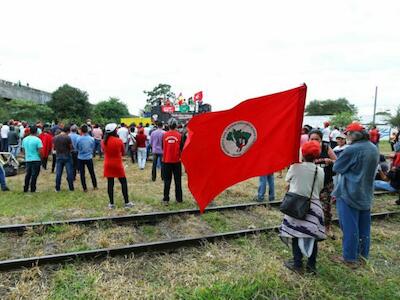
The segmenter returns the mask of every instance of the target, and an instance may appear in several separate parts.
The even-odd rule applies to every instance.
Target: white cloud
[[[379,108],[392,108],[400,103],[397,88],[400,77],[400,39],[397,31],[399,27],[400,3],[396,1],[337,1],[329,3],[322,1],[178,1],[60,1],[6,1],[1,4],[0,79],[29,82],[31,86],[52,91],[65,82],[88,91],[92,103],[115,95],[128,103],[133,113],[144,106],[145,98],[143,91],[161,83],[170,83],[178,94],[181,90],[186,96],[203,89],[206,98],[216,110],[230,108],[241,100],[294,87],[303,82],[309,84],[308,100],[345,97],[357,105],[362,113],[372,111],[375,85],[379,86]]]

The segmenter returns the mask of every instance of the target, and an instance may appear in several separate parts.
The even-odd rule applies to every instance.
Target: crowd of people
[[[310,207],[306,218],[301,220],[285,215],[281,228],[281,239],[292,246],[293,260],[285,262],[285,266],[296,272],[302,272],[303,268],[302,256],[308,257],[306,270],[315,274],[318,248],[318,243],[328,237],[335,238],[332,232],[332,206],[335,205],[343,234],[343,255],[335,259],[351,267],[355,267],[369,256],[370,240],[370,213],[374,189],[392,192],[400,192],[400,150],[399,133],[392,135],[390,141],[394,153],[386,157],[379,153],[380,134],[378,129],[374,126],[368,131],[360,124],[356,122],[350,124],[343,130],[326,122],[322,128],[303,127],[300,139],[300,162],[290,166],[285,177],[289,192],[310,198]],[[53,155],[51,171],[55,173],[55,192],[60,192],[64,167],[69,190],[73,192],[78,173],[84,193],[89,191],[86,181],[86,168],[90,175],[92,186],[95,191],[99,187],[93,161],[94,156],[104,157],[103,166],[103,176],[107,179],[108,207],[114,210],[114,183],[116,177],[121,185],[125,208],[130,208],[135,204],[129,199],[128,184],[123,161],[124,156],[143,171],[150,154],[152,155],[151,180],[156,181],[159,168],[164,187],[162,203],[169,205],[172,176],[175,183],[175,200],[179,203],[183,201],[181,178],[182,177],[181,154],[186,137],[185,128],[174,119],[170,119],[167,124],[156,122],[152,125],[115,123],[107,124],[104,128],[97,124],[92,125],[90,120],[78,127],[76,124],[64,125],[56,122],[52,125],[39,123],[33,124],[11,120],[1,126],[1,150],[24,158],[25,170],[24,192],[36,192],[37,179],[42,169],[47,169],[49,155]],[[269,201],[275,200],[274,173],[259,177],[259,187],[255,201],[264,201],[267,183],[269,187]],[[4,170],[0,167],[0,183],[3,191],[8,191],[5,178]],[[385,158],[391,159],[390,165]]]
[[[37,192],[37,180],[41,169],[48,170],[48,158],[52,155],[52,163],[51,172],[55,174],[55,192],[60,192],[63,174],[65,169],[69,191],[74,191],[77,174],[79,175],[83,191],[88,193],[88,187],[86,181],[86,169],[88,170],[94,191],[98,188],[96,172],[94,167],[93,158],[97,155],[104,158],[103,169],[103,175],[107,180],[109,203],[109,209],[115,208],[114,199],[114,179],[117,178],[121,184],[125,207],[129,208],[133,206],[133,202],[129,200],[128,185],[123,162],[123,156],[129,156],[133,165],[137,163],[139,170],[143,170],[150,154],[153,154],[151,180],[156,181],[157,169],[161,169],[161,178],[164,183],[164,195],[162,201],[167,206],[170,199],[169,194],[173,175],[175,183],[175,198],[178,203],[183,201],[181,180],[182,172],[180,157],[185,139],[184,127],[172,118],[168,123],[157,122],[153,125],[145,124],[122,124],[110,123],[103,128],[98,124],[91,125],[91,119],[79,127],[75,124],[66,125],[56,122],[52,125],[39,123],[33,124],[11,120],[1,125],[1,152],[11,152],[14,157],[22,156],[25,169],[24,192]],[[0,183],[3,191],[8,191],[4,170],[0,165]]]
[[[371,218],[371,211],[374,189],[380,189],[392,192],[399,192],[400,184],[400,149],[399,134],[392,140],[395,153],[387,156],[392,161],[389,167],[384,155],[379,153],[379,132],[374,125],[369,131],[357,122],[348,125],[344,131],[335,126],[331,132],[329,122],[325,122],[323,129],[304,126],[301,138],[301,163],[291,165],[286,176],[289,192],[301,195],[310,199],[310,208],[305,219],[298,219],[285,215],[281,227],[280,236],[287,245],[291,242],[293,259],[285,262],[285,266],[295,272],[303,272],[303,256],[307,257],[306,271],[315,274],[318,243],[328,237],[336,238],[331,232],[332,216],[332,205],[336,205],[337,213],[342,234],[342,256],[331,257],[334,260],[343,263],[352,268],[356,268],[368,259],[370,246]],[[260,190],[265,193],[261,178],[258,199],[262,199],[260,195]],[[270,185],[270,199],[274,199],[271,190]],[[396,204],[400,205],[400,200],[396,200]]]

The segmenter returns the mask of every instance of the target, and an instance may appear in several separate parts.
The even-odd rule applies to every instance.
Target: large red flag
[[[307,86],[305,84],[297,88],[274,94],[247,100],[228,110],[224,111],[207,113],[193,117],[188,124],[188,137],[182,155],[182,160],[188,176],[188,186],[202,212],[215,197],[228,187],[252,177],[266,175],[282,169],[299,160],[299,146]]]

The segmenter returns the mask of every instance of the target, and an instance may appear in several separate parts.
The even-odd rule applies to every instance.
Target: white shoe
[[[108,208],[111,209],[115,209],[115,205],[113,204],[108,204]]]
[[[130,202],[126,203],[125,203],[124,207],[127,208],[132,208],[134,205],[134,203]]]

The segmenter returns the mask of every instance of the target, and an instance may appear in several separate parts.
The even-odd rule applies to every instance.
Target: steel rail
[[[190,238],[185,238],[147,243],[136,244],[118,247],[67,253],[58,254],[35,257],[8,260],[0,261],[0,271],[6,271],[24,267],[28,267],[39,266],[49,264],[54,264],[71,262],[77,260],[97,259],[115,256],[131,254],[141,254],[149,252],[169,252],[184,247],[193,247],[202,245],[206,242],[212,243],[216,241],[225,239],[226,240],[245,236],[249,235],[279,231],[279,226],[275,226],[271,227],[268,227],[235,231],[215,234],[205,236]],[[395,211],[393,212],[385,212],[377,213],[370,215],[374,219],[380,219],[395,215],[400,214],[400,211]],[[334,219],[333,222],[338,223],[338,219]]]
[[[85,218],[66,220],[50,221],[20,224],[0,225],[0,232],[23,232],[30,228],[43,228],[64,225],[86,225],[98,222],[110,222],[117,223],[132,222],[140,224],[147,224],[156,223],[164,219],[175,216],[190,215],[196,215],[201,213],[198,209],[183,209],[183,210],[156,212],[118,216],[112,216],[89,218]],[[279,206],[282,201],[274,201],[270,202],[262,202],[248,203],[229,205],[210,207],[205,210],[205,212],[218,212],[230,210],[245,210],[253,207],[266,206]]]
[[[30,223],[18,224],[0,225],[0,233],[9,232],[24,232],[30,228],[34,229],[37,228],[46,229],[44,228],[64,225],[87,225],[99,222],[106,222],[119,223],[132,222],[138,224],[153,224],[159,222],[164,219],[175,216],[190,215],[196,215],[201,213],[198,209],[183,209],[183,210],[156,212],[118,216],[112,216],[88,218],[83,218],[66,220],[48,221]],[[205,212],[218,212],[230,210],[245,210],[253,207],[266,206],[276,207],[280,206],[281,201],[268,201],[266,202],[255,202],[211,207],[206,208]],[[380,195],[391,194],[388,192],[383,191],[381,192],[376,192],[375,195]]]

